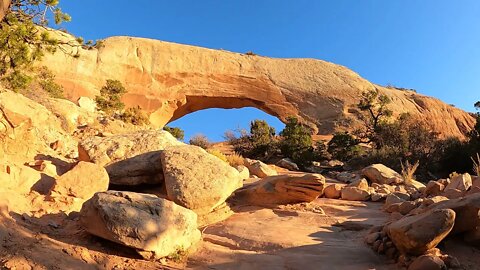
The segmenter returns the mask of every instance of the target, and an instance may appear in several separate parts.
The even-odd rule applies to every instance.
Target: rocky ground
[[[0,92],[0,269],[315,269],[478,269],[480,234],[480,178],[464,173],[424,184],[406,180],[396,172],[380,164],[375,164],[357,172],[341,171],[342,163],[314,164],[309,173],[296,171],[296,165],[285,159],[273,166],[245,158],[242,165],[234,167],[198,147],[178,142],[168,132],[135,127],[104,116],[93,108],[87,98],[76,104],[64,100],[48,99],[33,100],[9,91]]]

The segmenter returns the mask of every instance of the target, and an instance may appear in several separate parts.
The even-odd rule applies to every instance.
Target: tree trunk
[[[11,3],[11,0],[0,0],[0,22],[4,17],[5,15],[8,10]]]

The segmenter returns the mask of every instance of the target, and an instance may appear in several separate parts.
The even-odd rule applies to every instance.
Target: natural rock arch
[[[98,49],[80,50],[80,58],[73,58],[59,51],[54,55],[46,55],[42,64],[47,66],[56,74],[58,81],[65,87],[68,98],[75,100],[82,96],[95,96],[107,79],[116,79],[121,81],[129,91],[124,97],[124,102],[129,106],[140,106],[151,114],[150,119],[153,124],[161,126],[186,114],[206,108],[228,108],[255,107],[277,117],[283,121],[289,116],[295,116],[321,134],[328,134],[341,130],[349,130],[361,124],[355,106],[362,92],[377,88],[392,99],[391,109],[397,114],[406,112],[419,117],[444,136],[455,136],[463,138],[475,123],[474,118],[467,113],[444,103],[437,99],[421,95],[414,92],[382,87],[371,83],[345,67],[319,60],[309,59],[276,59],[209,49],[140,38],[124,37],[113,37],[106,39]]]

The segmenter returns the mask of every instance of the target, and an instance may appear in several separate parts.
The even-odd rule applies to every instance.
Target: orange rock
[[[73,102],[82,96],[93,98],[108,79],[120,80],[129,92],[123,96],[123,102],[129,107],[140,106],[150,114],[150,121],[157,126],[162,126],[189,113],[208,108],[230,108],[255,107],[269,113],[283,121],[288,117],[294,115],[321,134],[331,134],[335,131],[353,129],[363,124],[355,108],[362,93],[366,91],[376,89],[393,99],[390,109],[397,115],[407,112],[418,117],[435,131],[445,137],[454,136],[465,138],[465,134],[473,127],[475,120],[472,116],[437,99],[418,94],[412,91],[406,91],[374,85],[346,67],[319,60],[309,59],[277,59],[215,50],[142,38],[122,37],[112,37],[104,40],[102,48],[85,50],[78,47],[81,57],[73,59],[65,56],[63,51],[58,49],[55,55],[46,55],[39,65],[46,65],[56,76],[57,81],[67,90],[66,94]],[[62,33],[65,39],[74,39]]]

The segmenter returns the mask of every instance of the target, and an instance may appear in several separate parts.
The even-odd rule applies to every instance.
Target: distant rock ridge
[[[53,55],[47,55],[41,64],[52,70],[66,90],[66,95],[73,101],[82,96],[94,97],[107,79],[120,80],[128,91],[122,100],[129,106],[139,105],[150,114],[150,121],[157,126],[162,126],[189,113],[208,108],[230,108],[253,107],[260,109],[284,121],[289,116],[295,116],[312,127],[319,134],[331,134],[336,131],[350,130],[362,124],[359,118],[359,113],[355,106],[358,102],[362,92],[377,88],[380,92],[389,96],[392,100],[390,107],[396,114],[407,113],[416,116],[429,125],[443,137],[455,136],[461,138],[473,127],[475,120],[471,115],[442,101],[413,92],[379,86],[371,83],[346,67],[319,60],[309,59],[278,59],[203,48],[142,38],[126,37],[111,37],[104,40],[99,48],[79,49],[80,57],[74,58],[59,50]]]

